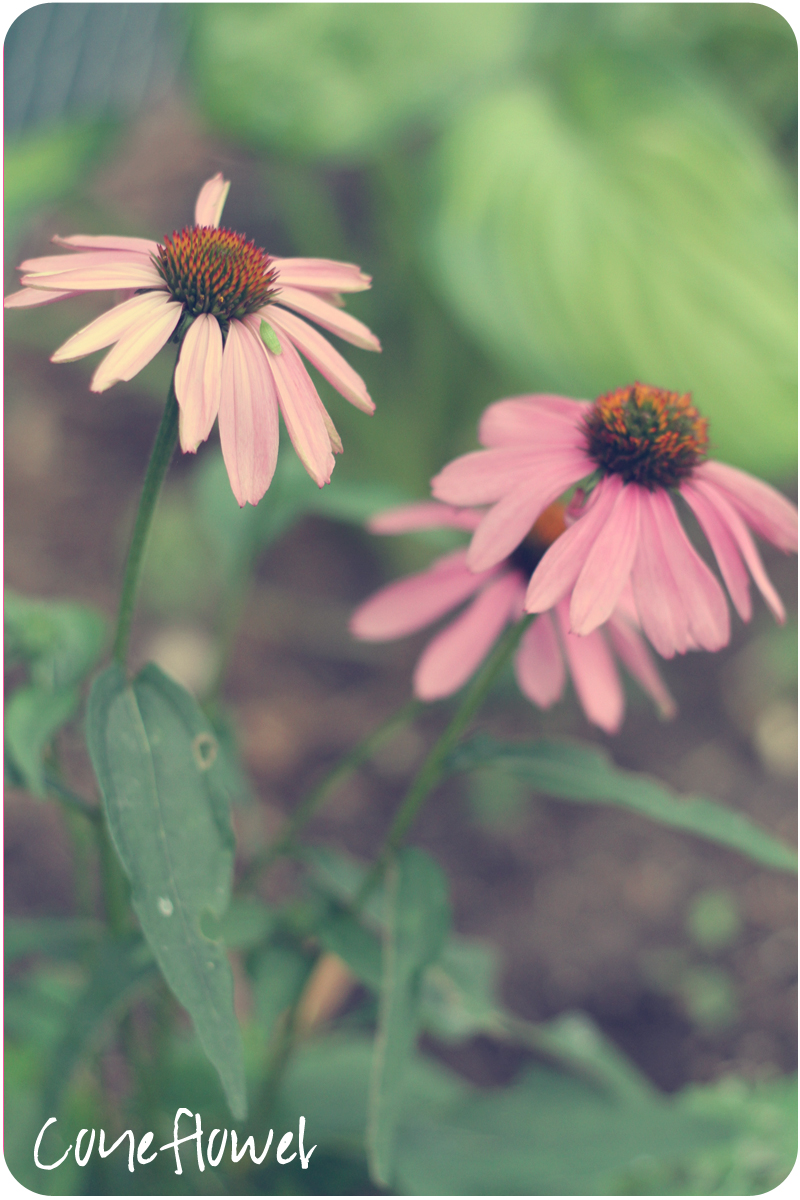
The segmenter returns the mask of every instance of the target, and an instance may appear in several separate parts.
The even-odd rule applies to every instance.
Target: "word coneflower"
[[[106,347],[112,347],[91,378],[91,391],[102,392],[120,380],[130,380],[171,340],[181,343],[175,378],[181,448],[194,453],[219,417],[220,441],[232,489],[240,505],[257,503],[271,483],[278,453],[278,411],[282,413],[291,441],[310,476],[321,486],[328,482],[341,441],[300,358],[298,349],[346,399],[368,414],[375,410],[362,379],[304,317],[365,350],[380,350],[379,342],[363,324],[341,310],[341,294],[367,289],[372,281],[354,265],[321,259],[272,257],[240,234],[218,227],[230,184],[219,173],[204,184],[196,201],[195,224],[156,243],[143,238],[76,235],[52,240],[75,254],[30,259],[21,264],[23,290],[5,298],[6,307],[31,307],[96,290],[122,290],[128,297],[71,337],[52,356],[52,362],[69,362]]]
[[[501,562],[477,573],[468,567],[466,548],[437,559],[428,569],[383,588],[359,606],[351,618],[350,631],[360,639],[374,641],[391,640],[418,631],[466,604],[464,611],[432,638],[419,660],[414,673],[414,694],[427,702],[453,694],[474,674],[507,624],[523,617],[525,592],[529,578],[548,548],[568,534],[564,505],[552,504],[542,512],[524,540]],[[588,720],[610,733],[618,731],[624,715],[624,696],[613,651],[654,700],[664,716],[674,715],[675,707],[638,632],[636,615],[630,597],[625,594],[603,627],[582,638],[569,631],[568,601],[562,600],[536,618],[523,635],[515,656],[515,673],[521,691],[539,707],[548,708],[562,696],[568,671]],[[434,501],[395,509],[378,515],[368,525],[374,533],[397,533],[439,526],[475,530],[482,518],[476,510],[452,508]]]
[[[778,621],[784,621],[784,607],[765,571],[750,529],[785,552],[797,549],[797,510],[773,488],[740,470],[707,459],[707,424],[687,396],[636,383],[588,403],[550,395],[530,395],[497,402],[485,410],[478,435],[485,448],[454,460],[432,481],[434,496],[453,505],[491,505],[478,524],[466,558],[471,570],[482,573],[508,557],[527,535],[542,510],[573,486],[582,484],[570,507],[575,522],[545,553],[532,574],[525,598],[527,612],[544,612],[567,602],[571,633],[588,636],[608,620],[628,591],[643,631],[664,658],[693,648],[720,649],[730,638],[729,612],[721,586],[689,541],[674,503],[679,494],[695,515],[710,544],[733,603],[744,621],[751,617],[748,570]]]

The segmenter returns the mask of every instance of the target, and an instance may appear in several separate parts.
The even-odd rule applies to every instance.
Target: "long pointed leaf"
[[[484,734],[458,748],[451,761],[451,768],[462,771],[490,765],[501,767],[520,778],[538,792],[581,803],[600,803],[628,809],[659,823],[688,832],[733,849],[773,869],[797,872],[797,857],[793,850],[742,815],[704,797],[681,797],[647,776],[616,768],[605,753],[579,743],[542,740],[530,743],[502,744]]]
[[[150,664],[129,684],[120,668],[112,665],[95,680],[89,700],[87,738],[113,841],[132,884],[132,904],[169,987],[191,1015],[201,1044],[220,1076],[233,1115],[240,1120],[247,1112],[241,1039],[234,1012],[232,975],[223,945],[204,936],[200,922],[206,913],[220,919],[228,904],[233,858],[233,838],[229,822],[228,799],[221,787],[213,761],[216,742],[203,715],[190,695]]]

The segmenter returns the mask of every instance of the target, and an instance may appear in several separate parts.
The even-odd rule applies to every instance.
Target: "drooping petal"
[[[371,277],[363,272],[357,265],[330,260],[315,258],[281,258],[272,256],[272,261],[278,271],[280,285],[308,289],[319,292],[357,292],[369,288],[371,284]]]
[[[571,631],[580,635],[587,635],[606,621],[616,606],[622,589],[629,578],[639,536],[639,494],[642,490],[637,484],[627,484],[619,491],[613,509],[591,546],[572,593],[570,608]]]
[[[624,694],[614,660],[601,631],[597,630],[585,637],[570,633],[568,603],[564,598],[556,608],[556,612],[569,669],[576,692],[588,720],[608,733],[615,733],[620,728],[624,714]]]
[[[29,275],[50,275],[96,267],[125,264],[150,265],[150,256],[128,250],[98,249],[81,253],[52,255],[27,259],[20,264],[19,269]]]
[[[709,650],[716,650],[727,644],[730,636],[730,624],[728,607],[719,583],[691,545],[677,515],[671,498],[667,492],[657,491],[646,494],[660,535],[662,547],[674,579],[679,582],[681,603],[685,606],[690,637],[697,646]]]
[[[398,534],[426,529],[449,527],[474,531],[482,518],[481,513],[468,509],[460,509],[431,500],[394,507],[374,515],[367,523],[367,528],[372,532],[378,534]]]
[[[476,598],[467,609],[429,643],[418,662],[414,674],[414,692],[421,699],[430,701],[450,695],[457,690],[467,681],[483,660],[509,619],[510,613],[521,587],[518,574],[513,573],[504,575],[490,583]]]
[[[493,403],[484,412],[479,423],[478,438],[482,445],[493,446],[540,444],[542,440],[583,447],[581,421],[589,403],[548,395],[529,395],[510,398]]]
[[[698,492],[718,515],[728,533],[734,540],[759,590],[779,623],[785,622],[785,610],[782,602],[766,572],[762,560],[744,521],[718,488],[702,479],[697,479],[694,485],[695,499]],[[723,577],[728,581],[723,572]]]
[[[752,606],[749,588],[749,579],[736,544],[729,527],[707,497],[693,484],[685,482],[680,486],[680,492],[694,513],[713,551],[721,573],[737,611],[743,621],[749,621],[752,614]]]
[[[798,530],[798,510],[782,495],[769,485],[745,472],[725,464],[708,460],[694,469],[693,478],[704,480],[723,490],[725,495],[745,520],[759,535],[785,552],[797,552]]]
[[[430,624],[461,603],[483,586],[487,577],[470,572],[466,566],[466,551],[458,550],[439,559],[424,571],[410,576],[384,587],[359,606],[351,616],[350,631],[358,639],[373,641],[392,640],[416,631]]]
[[[550,613],[543,613],[535,619],[524,634],[515,658],[515,674],[520,689],[529,699],[542,708],[548,708],[561,697],[566,677],[566,672],[561,649]]]
[[[195,210],[195,226],[218,227],[230,186],[230,182],[224,179],[220,171],[214,176],[204,183],[198,195]]]
[[[631,579],[635,603],[642,629],[660,655],[670,659],[676,652],[684,653],[694,645],[689,632],[689,621],[680,582],[676,580],[664,549],[652,505],[652,493],[648,492],[640,500],[640,533],[639,542],[631,573]]]
[[[50,290],[46,291],[31,287],[7,295],[4,299],[4,308],[24,308],[44,305],[81,294],[74,291],[62,291]]]
[[[582,465],[576,467],[576,456],[572,453],[541,462],[531,478],[515,486],[486,514],[472,539],[468,557],[469,566],[474,570],[483,570],[504,558],[514,550],[526,536],[544,509],[561,495],[576,479],[576,471],[582,471]]]
[[[130,256],[131,261],[111,263],[104,265],[71,268],[57,272],[23,274],[21,281],[23,285],[50,290],[69,290],[78,292],[124,288],[143,289],[154,289],[166,292],[164,281],[153,266],[139,256]]]
[[[133,237],[106,235],[87,235],[79,234],[65,237],[55,235],[50,239],[56,244],[70,249],[83,250],[98,250],[131,251],[149,257],[157,253],[158,243],[149,239]]]
[[[277,330],[282,330],[305,356],[321,373],[336,390],[359,409],[370,414],[374,412],[375,406],[361,378],[319,332],[293,313],[270,304],[262,310],[265,317]]]
[[[609,620],[607,627],[612,644],[617,654],[630,673],[655,702],[662,717],[666,719],[672,718],[677,711],[677,706],[660,675],[644,640],[635,629],[623,618],[615,614]]]
[[[168,302],[168,296],[162,292],[148,292],[134,297],[119,304],[104,313],[73,335],[51,355],[51,361],[58,363],[73,361],[112,344],[138,325],[158,315]]]
[[[611,513],[622,486],[620,476],[608,476],[598,484],[580,518],[550,546],[533,573],[526,597],[527,612],[543,612],[553,607],[571,589],[580,572],[593,544]]]
[[[336,308],[313,293],[302,289],[282,285],[275,302],[295,310],[351,343],[365,349],[379,351],[381,347],[379,341],[364,324],[349,314]]]
[[[101,393],[117,382],[133,378],[158,352],[167,342],[175,329],[182,314],[182,305],[167,298],[167,293],[158,293],[160,302],[155,302],[142,318],[122,335],[95,371],[90,384],[90,391]]]
[[[199,314],[184,336],[175,373],[175,390],[180,409],[179,430],[181,447],[184,452],[196,452],[198,445],[208,437],[219,410],[222,384],[222,364],[223,346],[221,330],[217,318],[209,314]]]
[[[232,319],[223,352],[222,363],[222,388],[219,411],[219,426],[221,447],[232,489],[241,508],[247,503],[257,504],[268,488],[273,476],[277,460],[279,437],[279,424],[277,390],[260,344],[250,328],[242,322]]]
[[[526,449],[514,448],[503,448],[473,451],[461,456],[447,464],[431,481],[432,494],[438,499],[450,504],[461,505],[488,504],[497,502],[516,485],[530,478],[534,475],[540,460],[538,456]]]
[[[245,319],[259,345],[277,388],[279,405],[292,443],[306,470],[320,487],[329,482],[334,465],[330,435],[324,416],[323,405],[309,376],[290,340],[284,338],[281,354],[275,354],[264,345],[258,333],[261,319],[257,313]]]

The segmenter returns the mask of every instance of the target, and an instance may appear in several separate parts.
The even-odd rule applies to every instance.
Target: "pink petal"
[[[693,480],[703,480],[722,489],[729,500],[755,532],[787,553],[797,551],[798,514],[794,505],[772,487],[741,470],[715,461],[706,461],[693,471]]]
[[[461,509],[441,504],[435,501],[425,501],[394,507],[374,515],[367,523],[367,528],[372,532],[378,534],[397,534],[425,529],[449,527],[474,531],[482,518],[482,514],[468,509]]]
[[[621,725],[624,714],[624,694],[613,658],[601,631],[597,630],[586,636],[580,636],[569,632],[568,604],[565,598],[558,604],[556,611],[568,664],[574,686],[587,719],[609,733],[616,733]]]
[[[262,311],[266,320],[278,330],[283,331],[303,354],[340,393],[358,408],[370,414],[374,412],[375,406],[369,395],[362,379],[318,331],[289,311],[269,305]]]
[[[168,341],[177,325],[182,313],[182,305],[168,299],[166,293],[158,293],[159,302],[153,302],[144,316],[122,335],[95,371],[90,384],[90,391],[101,393],[118,381],[131,379],[148,363]]]
[[[66,269],[58,272],[26,274],[21,279],[22,285],[53,290],[89,291],[122,288],[166,290],[164,281],[152,265],[145,262],[141,256],[130,256],[130,261]],[[63,258],[68,263],[80,256]]]
[[[642,489],[634,484],[626,484],[619,492],[612,511],[592,544],[572,593],[570,612],[572,630],[575,634],[587,635],[606,621],[616,606],[623,587],[629,578],[639,536],[639,494]]]
[[[259,333],[261,318],[257,313],[245,318],[262,350],[265,361],[274,378],[281,410],[291,441],[308,474],[321,486],[329,482],[334,465],[327,415],[311,380],[291,341],[284,339],[281,354],[277,355],[268,350],[261,340]],[[332,429],[339,446],[338,434]]]
[[[158,243],[153,240],[135,237],[104,235],[85,235],[79,234],[66,237],[54,235],[51,240],[56,244],[67,248],[79,250],[99,250],[130,251],[150,257],[158,252]]]
[[[80,294],[74,291],[41,290],[37,288],[24,288],[20,291],[7,295],[4,299],[4,308],[25,308],[48,304]]]
[[[581,516],[548,549],[533,573],[526,597],[527,612],[543,612],[553,607],[570,589],[579,575],[594,542],[611,514],[622,486],[619,476],[613,475],[604,479],[598,484]]]
[[[544,613],[535,619],[524,634],[515,658],[515,675],[521,691],[540,708],[548,708],[562,696],[566,675],[562,652],[550,613]]]
[[[479,424],[478,440],[486,446],[538,444],[543,438],[582,447],[581,417],[589,406],[586,402],[570,400],[557,396],[533,395],[516,397],[496,402],[488,407],[483,414]]]
[[[217,318],[208,314],[199,314],[184,336],[175,373],[175,389],[180,411],[179,426],[181,447],[184,452],[196,452],[198,445],[208,437],[219,410],[221,396],[223,343],[221,330]]]
[[[73,335],[51,355],[51,361],[58,363],[73,361],[116,342],[134,328],[158,315],[168,302],[166,294],[162,292],[147,292],[120,303],[91,322]]]
[[[461,603],[480,588],[486,581],[487,575],[477,575],[466,568],[466,551],[458,550],[439,559],[426,570],[384,587],[359,606],[351,617],[350,630],[355,637],[370,641],[390,640],[404,636],[428,625]]]
[[[272,261],[277,268],[281,286],[289,286],[323,292],[357,292],[369,288],[371,284],[371,277],[363,273],[359,267],[353,264],[317,258],[281,258],[273,257]]]
[[[667,492],[658,491],[646,494],[654,520],[659,532],[663,551],[679,589],[678,597],[686,612],[689,635],[694,644],[708,650],[718,650],[728,642],[730,634],[729,614],[724,595],[716,579],[691,545],[676,513],[672,499]]]
[[[476,450],[461,456],[446,465],[431,481],[432,492],[437,499],[456,505],[495,503],[515,486],[534,476],[540,461],[537,455],[526,448]]]
[[[713,550],[721,573],[738,613],[743,621],[749,621],[753,612],[749,589],[749,579],[728,524],[706,496],[693,484],[685,482],[680,488],[680,492],[694,513]]]
[[[689,631],[689,619],[680,585],[674,575],[663,546],[653,507],[653,493],[647,492],[640,500],[640,532],[639,543],[631,574],[633,593],[642,629],[662,657],[671,658],[676,652],[683,653],[695,645]]]
[[[655,665],[644,640],[628,622],[615,614],[608,622],[607,627],[614,649],[630,673],[655,702],[663,718],[670,719],[677,713],[677,706],[665,685]]]
[[[430,701],[450,695],[461,687],[480,665],[509,619],[510,613],[521,587],[518,575],[514,573],[502,576],[488,585],[464,612],[429,643],[417,664],[414,674],[414,692],[421,699]]]
[[[219,426],[221,447],[232,489],[241,508],[246,502],[256,505],[268,488],[273,476],[277,460],[279,437],[278,399],[275,384],[260,343],[247,325],[232,319],[222,356],[222,388],[219,411]]]
[[[195,210],[195,226],[218,227],[224,206],[230,186],[230,182],[225,180],[219,171],[215,176],[204,183],[197,198]]]
[[[149,257],[136,252],[116,250],[96,250],[83,253],[53,255],[27,259],[21,263],[19,269],[32,276],[40,275],[44,276],[57,275],[64,272],[111,265],[132,264],[143,266],[151,266]]]
[[[763,563],[746,525],[735,509],[732,503],[728,502],[720,489],[702,479],[697,479],[695,487],[718,514],[730,534],[733,538],[762,595],[780,624],[785,622],[785,610],[782,602],[764,568]]]
[[[368,350],[380,350],[380,342],[365,325],[347,313],[336,308],[311,292],[298,288],[282,286],[280,292],[276,299],[279,304],[288,306],[351,343]]]

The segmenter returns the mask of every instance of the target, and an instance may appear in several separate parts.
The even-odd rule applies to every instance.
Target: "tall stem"
[[[178,434],[178,406],[175,391],[173,374],[168,396],[146,472],[126,565],[119,608],[113,651],[113,658],[123,668],[126,663],[133,615],[147,540],[158,497],[177,442]]]
[[[447,760],[480,708],[490,689],[512,655],[532,618],[528,617],[507,629],[477,674],[448,726],[433,747],[412,784],[393,821],[378,858],[364,880],[354,902],[354,910],[359,911],[381,879],[389,860],[404,840],[429,794],[441,780]]]

